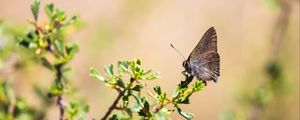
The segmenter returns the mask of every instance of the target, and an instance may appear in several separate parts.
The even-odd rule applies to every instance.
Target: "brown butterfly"
[[[206,81],[208,81],[212,80],[217,83],[218,78],[220,75],[219,69],[220,71],[219,63],[220,65],[220,59],[219,55],[217,51],[217,35],[215,30],[214,27],[210,27],[203,36],[197,45],[191,53],[188,58],[188,59],[183,62],[183,66],[185,69],[185,71],[183,71],[183,74],[189,76],[196,76],[197,79],[203,81],[206,85]]]

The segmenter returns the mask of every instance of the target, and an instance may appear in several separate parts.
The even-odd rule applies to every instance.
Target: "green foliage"
[[[40,0],[35,0],[33,4],[31,6],[31,10],[34,17],[35,21],[37,21],[39,12]]]
[[[45,5],[45,12],[48,18],[49,23],[47,24],[39,25],[38,21],[40,2],[39,0],[35,0],[31,6],[32,13],[34,16],[34,21],[28,21],[32,24],[34,29],[29,30],[23,37],[18,38],[19,42],[19,45],[31,51],[31,52],[39,61],[44,67],[52,71],[55,75],[54,82],[50,85],[48,95],[47,95],[49,100],[53,97],[57,97],[57,104],[60,110],[67,111],[66,114],[60,114],[60,119],[77,120],[85,119],[85,115],[88,111],[88,107],[85,103],[81,102],[77,102],[73,99],[69,105],[64,106],[63,104],[66,104],[62,96],[67,93],[71,92],[70,85],[66,82],[65,72],[70,69],[67,65],[74,57],[79,48],[78,45],[71,43],[71,44],[66,41],[66,37],[69,30],[74,30],[74,27],[71,26],[76,25],[77,17],[73,16],[69,18],[62,9],[57,8],[51,3]],[[64,113],[63,111],[59,113]]]
[[[12,88],[10,81],[0,81],[0,119],[3,120],[12,120],[33,119],[37,119],[34,117],[38,115],[38,110],[28,105],[27,101],[25,99],[15,95]]]
[[[278,0],[263,0],[264,5],[270,9],[275,10],[273,9],[277,9],[280,5],[280,1]]]
[[[67,110],[67,119],[70,120],[85,120],[86,118],[86,114],[89,110],[89,106],[84,103],[85,102],[79,101],[71,101],[70,106]]]
[[[242,108],[237,108],[233,111],[226,111],[223,119],[228,120],[226,119],[235,120],[244,119],[248,119],[253,118],[251,119],[262,118],[268,118],[268,115],[270,115],[267,110],[275,106],[278,106],[279,101],[282,96],[286,95],[288,90],[289,86],[287,82],[283,76],[283,71],[282,67],[279,63],[278,61],[271,60],[266,64],[265,69],[265,73],[266,79],[263,79],[264,83],[259,85],[258,87],[253,88],[249,90],[244,90],[238,97],[238,101],[241,107]],[[273,116],[269,117],[273,119]],[[255,112],[258,114],[253,114]]]
[[[146,70],[142,68],[141,64],[141,60],[135,59],[131,61],[126,60],[124,61],[118,61],[117,68],[114,68],[113,64],[104,67],[104,75],[101,75],[96,69],[92,68],[90,70],[90,76],[94,77],[103,82],[108,86],[113,89],[119,92],[119,96],[116,100],[117,102],[113,104],[110,108],[107,113],[109,115],[112,110],[116,109],[124,112],[114,114],[109,118],[112,120],[129,119],[133,119],[133,114],[137,114],[139,116],[143,119],[165,119],[167,114],[174,112],[174,110],[168,110],[165,106],[172,103],[180,115],[187,119],[192,119],[193,115],[191,113],[185,112],[180,108],[179,104],[189,104],[190,102],[189,98],[192,94],[201,90],[205,87],[204,83],[200,81],[196,81],[195,83],[191,84],[193,77],[186,76],[186,79],[179,84],[172,97],[168,97],[167,93],[162,90],[160,86],[153,87],[154,93],[149,90],[145,82],[149,80],[156,80],[159,76],[159,72],[151,70]],[[118,98],[122,98],[122,104],[118,106]],[[130,104],[131,97],[135,99],[135,103]],[[147,96],[143,94],[145,90],[149,93]],[[107,119],[108,116],[104,116],[102,119]],[[152,100],[148,98],[148,97],[152,97]],[[129,77],[129,80],[124,80]]]

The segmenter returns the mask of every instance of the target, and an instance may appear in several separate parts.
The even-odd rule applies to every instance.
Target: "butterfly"
[[[217,36],[216,31],[214,27],[210,27],[203,36],[198,43],[189,56],[188,59],[183,62],[183,66],[185,69],[183,72],[184,75],[194,77],[195,75],[197,79],[203,81],[206,85],[206,81],[210,81],[212,80],[215,82],[217,82],[219,75],[220,77],[220,71],[219,73],[220,67],[220,57],[217,51]]]

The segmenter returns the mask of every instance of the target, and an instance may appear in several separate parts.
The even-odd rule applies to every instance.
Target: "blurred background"
[[[262,119],[275,119],[298,120],[299,116],[299,17],[299,0],[213,0],[191,0],[187,1],[177,0],[68,0],[61,1],[55,0],[42,0],[41,5],[52,2],[58,7],[65,10],[69,14],[77,14],[83,22],[82,28],[71,36],[68,40],[79,44],[80,50],[71,64],[73,70],[69,75],[69,79],[76,88],[78,92],[77,96],[87,101],[90,106],[90,111],[87,119],[98,118],[103,115],[117,94],[102,83],[89,76],[89,68],[94,67],[101,71],[103,66],[111,63],[115,63],[119,60],[140,58],[144,67],[160,71],[161,77],[156,81],[149,81],[149,87],[159,85],[171,95],[176,86],[185,77],[181,74],[183,58],[170,47],[171,42],[186,58],[188,56],[208,28],[214,25],[218,36],[218,49],[221,59],[221,74],[218,83],[209,82],[207,88],[191,97],[191,105],[182,106],[185,110],[194,113],[196,119],[209,120],[238,118],[244,116],[250,117],[254,114],[263,114]],[[30,104],[38,105],[37,97],[33,92],[32,85],[39,85],[47,88],[53,79],[53,74],[46,69],[39,65],[31,65],[17,72],[7,71],[13,62],[14,58],[23,57],[14,55],[0,64],[1,76],[13,81],[14,92],[28,99]],[[30,8],[31,0],[0,0],[0,20],[16,29],[21,26],[28,26],[27,19],[32,19]],[[272,93],[273,99],[269,100],[266,106],[255,106],[256,99],[262,99],[256,96],[256,91],[264,88],[265,84],[273,80],[272,73],[273,68],[280,71],[282,86],[275,86],[282,91]],[[54,106],[48,114],[49,120],[57,118],[58,114]],[[170,116],[172,120],[184,119],[175,113]],[[0,46],[10,40],[0,36]],[[46,15],[41,11],[41,21],[46,20]],[[269,94],[260,94],[264,101]],[[275,68],[273,66],[272,61],[276,61]]]

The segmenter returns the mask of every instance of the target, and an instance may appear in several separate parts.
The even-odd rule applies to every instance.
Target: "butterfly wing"
[[[220,58],[218,53],[217,52],[217,35],[215,29],[212,27],[207,30],[207,31],[203,36],[200,41],[194,49],[190,55],[187,61],[191,70],[191,75],[196,76],[198,80],[208,81],[209,80],[213,80],[216,82],[220,74],[219,71],[220,68],[219,67]]]
[[[210,51],[218,52],[217,51],[217,35],[215,30],[214,27],[210,27],[202,37],[196,46],[191,53],[189,57],[189,58],[191,57],[195,57],[199,56],[204,53]]]

